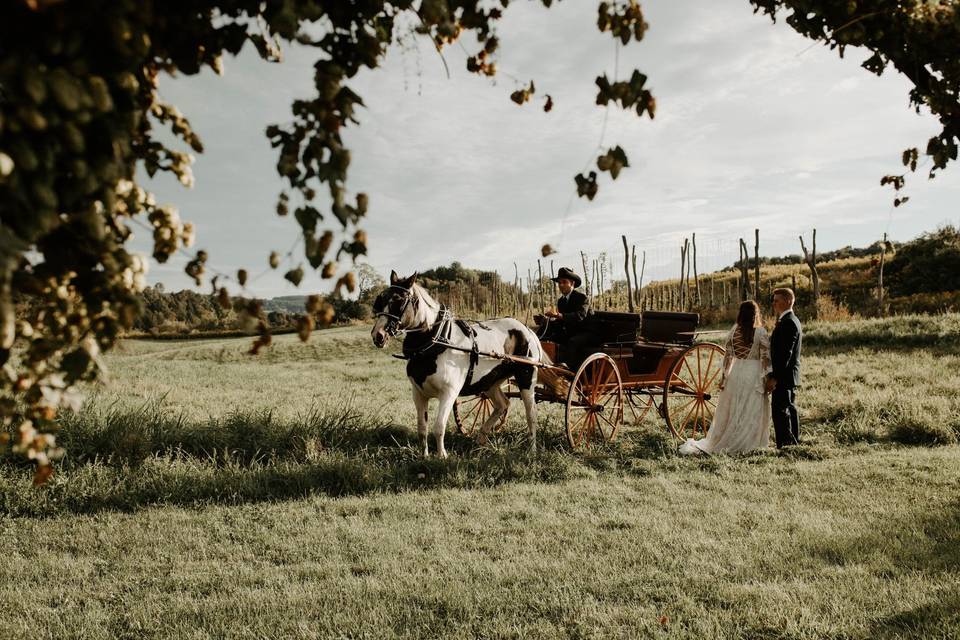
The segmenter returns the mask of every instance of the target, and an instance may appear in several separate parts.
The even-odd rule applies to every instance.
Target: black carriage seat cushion
[[[636,341],[641,322],[640,314],[624,312],[600,311],[593,311],[584,322],[584,330],[594,336],[597,344],[624,343],[632,343]]]
[[[654,311],[643,311],[640,332],[641,339],[650,342],[659,342],[683,345],[689,345],[693,343],[694,335],[699,323],[699,314],[693,313]]]

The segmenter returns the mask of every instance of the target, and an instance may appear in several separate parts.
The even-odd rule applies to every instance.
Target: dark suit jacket
[[[568,301],[562,297],[557,300],[557,311],[564,315],[562,319],[551,319],[546,339],[564,343],[568,338],[581,332],[583,323],[589,314],[589,309],[586,295],[575,290],[570,293]]]
[[[792,309],[779,320],[771,336],[770,352],[772,371],[772,376],[777,382],[779,389],[792,389],[800,385],[800,367],[802,336],[802,326]]]

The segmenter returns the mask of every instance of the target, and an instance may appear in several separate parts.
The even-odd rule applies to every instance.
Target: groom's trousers
[[[778,388],[772,392],[771,407],[775,431],[776,445],[778,449],[788,445],[798,444],[799,438],[799,419],[797,409],[795,405],[796,393],[796,388]]]

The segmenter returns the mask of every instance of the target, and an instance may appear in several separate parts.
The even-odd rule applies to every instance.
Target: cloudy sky
[[[466,73],[465,59],[476,47],[473,36],[444,50],[450,78],[428,39],[392,49],[383,68],[359,76],[351,84],[368,105],[345,138],[353,153],[349,188],[370,194],[368,261],[381,273],[406,273],[456,261],[471,267],[495,269],[512,279],[514,261],[524,273],[536,260],[544,242],[559,248],[554,264],[579,266],[581,250],[594,257],[602,251],[622,262],[621,233],[647,253],[648,276],[669,277],[679,269],[679,247],[685,234],[697,233],[701,272],[736,261],[738,239],[761,229],[761,254],[799,253],[798,234],[818,228],[818,249],[869,244],[887,231],[900,241],[957,219],[960,174],[955,167],[929,182],[920,174],[908,182],[910,204],[894,210],[891,189],[878,186],[881,175],[900,171],[899,156],[904,147],[921,146],[938,130],[935,119],[908,109],[906,79],[890,72],[878,78],[858,66],[867,55],[852,48],[844,58],[753,12],[747,0],[646,0],[642,3],[650,28],[644,41],[619,48],[595,27],[596,1],[566,0],[547,10],[538,2],[512,2],[501,23],[498,66],[504,73],[494,81]],[[291,100],[312,95],[312,51],[292,49],[282,64],[265,64],[249,51],[226,63],[226,75],[168,79],[161,84],[162,96],[182,108],[208,148],[195,164],[196,187],[188,191],[166,176],[149,183],[159,200],[177,204],[184,219],[196,222],[199,247],[209,250],[211,265],[228,273],[241,266],[260,273],[271,249],[284,253],[298,237],[295,220],[274,215],[275,198],[283,186],[275,171],[276,156],[262,132],[267,124],[288,121]],[[655,121],[595,106],[594,78],[602,72],[625,79],[635,67],[647,74],[658,104]],[[594,161],[602,133],[604,147],[621,144],[632,162],[615,183],[604,173],[594,202],[572,198],[573,176]],[[250,284],[250,294],[265,297],[326,289],[318,274],[310,273],[298,291],[282,279],[282,269]],[[181,259],[151,267],[150,280],[176,290],[190,285]],[[509,101],[515,79],[535,81],[539,98],[522,108]],[[548,92],[556,104],[550,114],[539,108]],[[149,250],[146,236],[141,232],[134,246]]]

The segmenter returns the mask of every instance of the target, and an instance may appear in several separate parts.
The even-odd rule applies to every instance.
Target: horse
[[[512,377],[519,388],[526,414],[531,453],[536,451],[536,408],[534,390],[537,380],[537,367],[532,364],[481,356],[480,353],[512,355],[536,362],[550,363],[535,333],[518,320],[509,318],[475,321],[458,320],[416,282],[418,273],[402,279],[392,270],[389,285],[376,299],[373,306],[375,321],[371,334],[374,345],[382,349],[392,337],[404,332],[403,351],[407,361],[406,372],[411,384],[413,401],[416,409],[419,441],[424,457],[429,456],[427,403],[432,398],[438,399],[438,408],[433,425],[433,431],[437,456],[447,457],[444,438],[448,418],[458,397],[483,394],[493,402],[494,409],[481,428],[480,442],[484,444],[495,425],[508,415],[509,401],[500,385]]]

